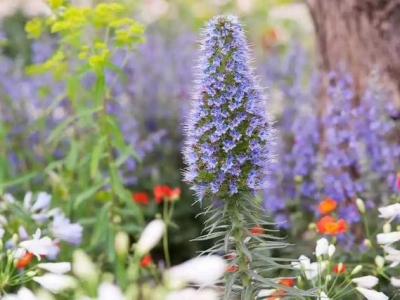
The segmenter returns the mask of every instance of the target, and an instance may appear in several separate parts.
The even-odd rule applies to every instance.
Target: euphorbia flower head
[[[217,16],[207,23],[203,33],[197,85],[192,101],[192,106],[186,129],[186,145],[183,152],[185,160],[188,166],[184,174],[185,179],[196,192],[199,200],[209,196],[231,196],[237,194],[241,191],[252,191],[264,188],[266,184],[266,176],[270,159],[270,147],[273,135],[271,126],[272,122],[267,112],[266,98],[258,84],[249,63],[249,49],[247,45],[243,29],[236,16]]]

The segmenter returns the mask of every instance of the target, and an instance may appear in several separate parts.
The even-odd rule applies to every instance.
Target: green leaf
[[[139,233],[143,230],[143,228],[133,223],[127,223],[129,224],[122,225],[121,228],[124,231],[132,234]]]
[[[86,109],[79,113],[75,115],[70,116],[67,118],[56,127],[54,129],[51,133],[47,139],[47,143],[56,143],[64,136],[63,133],[67,130],[68,126],[72,124],[75,121],[82,117],[94,114],[94,113],[99,111],[103,108],[101,106],[99,107]]]
[[[99,176],[99,167],[100,159],[105,156],[103,156],[103,152],[106,141],[106,137],[104,135],[103,138],[102,136],[93,150],[90,163],[90,176],[93,180]]]
[[[4,182],[0,182],[0,189],[16,185],[21,184],[35,177],[41,173],[37,171],[29,173],[28,173],[11,180]]]
[[[125,83],[129,82],[128,81],[128,78],[124,71],[121,68],[110,61],[106,61],[104,64],[105,67],[110,70],[117,74],[123,81]]]
[[[108,219],[108,212],[110,211],[112,203],[108,202],[103,206],[98,214],[97,221],[94,227],[94,231],[92,237],[89,247],[93,249],[94,248],[100,243],[105,241],[106,237],[105,233],[108,229],[109,224]]]
[[[97,191],[102,187],[103,187],[105,182],[103,180],[102,182],[96,185],[85,191],[77,196],[75,200],[74,199],[73,207],[75,210],[78,209],[81,204],[86,200],[94,196]]]
[[[114,136],[114,140],[113,138],[112,142],[118,149],[122,150],[126,148],[126,143],[125,143],[123,135],[120,129],[120,127],[118,123],[113,116],[107,115],[107,122],[109,126],[110,132]]]
[[[78,159],[79,152],[80,148],[80,144],[74,140],[72,138],[71,143],[70,150],[65,160],[65,163],[66,169],[71,171],[75,169]]]

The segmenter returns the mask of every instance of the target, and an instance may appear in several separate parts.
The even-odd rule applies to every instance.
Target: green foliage
[[[77,7],[66,5],[61,1],[50,1],[55,15],[47,19],[34,18],[27,22],[25,28],[29,38],[40,38],[45,31],[58,35],[59,41],[57,48],[49,59],[43,63],[26,67],[26,71],[33,76],[37,74],[51,73],[53,78],[64,81],[66,87],[63,93],[35,123],[35,127],[45,126],[46,117],[52,113],[61,99],[68,100],[71,112],[64,120],[57,125],[47,137],[43,150],[46,157],[51,157],[56,149],[63,149],[64,155],[59,159],[54,161],[44,168],[28,173],[21,177],[1,183],[1,188],[28,183],[35,175],[47,182],[58,204],[66,209],[70,218],[84,221],[87,235],[83,247],[87,247],[100,257],[107,248],[106,262],[113,263],[115,256],[113,242],[115,233],[121,230],[122,224],[134,224],[129,233],[137,234],[143,224],[144,219],[138,205],[132,201],[131,194],[126,188],[117,169],[130,157],[138,158],[133,148],[126,143],[118,123],[107,110],[107,106],[114,100],[110,97],[111,86],[107,86],[105,80],[106,69],[121,74],[121,66],[115,66],[110,59],[117,49],[133,50],[137,44],[143,41],[143,26],[127,16],[125,6],[116,2],[99,4],[92,8]],[[87,75],[96,77],[93,87],[84,86],[82,78]],[[116,152],[125,154],[117,157]],[[125,214],[120,214],[120,210],[124,210]]]

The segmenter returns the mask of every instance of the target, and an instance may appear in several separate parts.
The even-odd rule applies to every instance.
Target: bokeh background
[[[131,193],[144,192],[151,196],[156,185],[166,185],[181,188],[182,193],[173,215],[177,227],[171,229],[170,247],[174,264],[194,256],[196,252],[210,245],[189,241],[199,235],[203,225],[203,217],[195,218],[201,211],[201,204],[194,204],[193,194],[181,181],[181,171],[184,167],[181,154],[183,125],[187,114],[196,64],[199,35],[204,22],[216,14],[233,13],[238,15],[244,24],[254,57],[253,65],[259,75],[259,79],[269,96],[270,110],[276,121],[277,132],[276,147],[276,162],[271,168],[270,188],[258,196],[266,211],[266,217],[278,223],[282,236],[287,236],[290,242],[297,241],[296,253],[288,253],[292,258],[314,243],[306,243],[316,237],[311,225],[318,220],[317,203],[327,197],[332,197],[340,203],[339,216],[354,225],[349,232],[338,237],[344,247],[362,249],[363,235],[358,231],[359,214],[354,200],[361,196],[370,208],[389,202],[396,187],[396,175],[400,167],[400,152],[395,108],[390,94],[380,80],[379,68],[370,67],[367,81],[360,90],[348,65],[334,66],[328,70],[322,68],[318,32],[308,5],[301,1],[279,0],[124,0],[124,5],[132,16],[145,26],[145,41],[132,52],[117,51],[113,54],[112,61],[123,70],[123,76],[111,71],[107,75],[107,83],[111,86],[108,112],[114,116],[122,133],[121,138],[134,150],[119,168],[125,186]],[[74,106],[90,107],[90,88],[94,83],[90,75],[82,77],[83,88],[75,91],[75,105],[69,96],[67,77],[69,69],[63,69],[55,78],[50,72],[31,75],[28,67],[43,62],[55,51],[59,37],[46,31],[38,40],[29,39],[24,29],[27,20],[47,13],[42,0],[0,0],[1,31],[0,85],[0,192],[11,192],[20,196],[27,190],[50,192],[84,224],[96,224],[96,210],[108,193],[106,185],[97,186],[87,170],[83,167],[85,154],[95,150],[97,141],[90,138],[92,128],[88,119],[66,137],[60,133],[71,130],[69,122],[76,113]],[[161,211],[159,207],[153,202],[147,205],[139,205],[140,213],[148,221]],[[142,228],[127,215],[125,229],[135,234]],[[86,0],[73,0],[74,5],[91,6],[99,2]],[[153,255],[162,257],[162,249]],[[81,202],[87,206],[80,210]]]

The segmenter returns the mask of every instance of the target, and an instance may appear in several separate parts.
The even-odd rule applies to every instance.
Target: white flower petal
[[[50,207],[51,199],[51,195],[44,192],[40,192],[37,197],[37,199],[30,209],[31,212],[35,212],[43,209],[47,209]]]
[[[35,282],[39,283],[42,287],[54,293],[59,293],[65,290],[72,288],[76,286],[76,282],[74,278],[70,276],[57,274],[48,273],[42,276],[36,276],[32,278]]]
[[[386,300],[390,298],[381,292],[378,292],[374,290],[367,289],[362,287],[357,287],[356,290],[362,294],[367,300]]]
[[[31,206],[33,195],[34,194],[30,191],[26,193],[23,201],[23,206],[26,210],[30,210],[29,209]]]
[[[385,233],[381,233],[377,235],[377,242],[382,245],[384,245],[391,244],[400,240],[400,232],[396,231],[395,232]]]
[[[330,300],[330,299],[325,292],[321,292],[319,299],[320,300]]]
[[[223,276],[226,270],[227,266],[226,262],[222,257],[216,255],[206,256],[194,258],[183,263],[179,265],[173,267],[165,272],[165,277],[173,283],[180,282],[192,283],[202,285],[207,285],[214,284],[217,280]]]
[[[20,242],[19,247],[20,247],[30,252],[40,259],[40,256],[45,256],[52,252],[52,251],[55,246],[51,239],[48,237],[44,237],[39,239],[34,239]]]
[[[378,284],[379,280],[378,278],[374,276],[368,275],[369,276],[365,276],[352,279],[352,283],[353,281],[358,287],[367,288],[372,288]]]
[[[71,263],[67,262],[59,262],[57,263],[40,263],[36,266],[38,267],[45,270],[55,274],[63,274],[70,271],[71,269]]]
[[[316,244],[316,248],[315,253],[317,258],[323,255],[327,255],[328,253],[329,243],[327,239],[326,238],[322,238],[318,240]]]
[[[391,285],[393,285],[395,287],[400,287],[400,278],[391,277],[391,281],[390,279]]]
[[[258,297],[266,297],[270,296],[276,291],[278,290],[274,289],[263,289],[261,290],[260,290],[257,296]]]
[[[26,253],[26,250],[22,248],[18,248],[14,251],[13,256],[14,259],[19,259],[23,257]]]
[[[220,299],[217,292],[213,290],[209,289],[201,290],[197,290],[193,288],[187,288],[179,291],[175,291],[168,293],[165,300],[189,300],[187,299],[194,300],[216,300]]]
[[[395,217],[400,215],[400,203],[396,203],[385,207],[378,208],[378,210],[380,214],[379,216],[380,218],[391,219]]]
[[[125,298],[120,288],[110,283],[104,282],[103,281],[98,288],[98,300],[124,300]]]
[[[36,300],[38,299],[31,290],[28,289],[24,287],[23,287],[18,291],[17,295],[19,300]]]

